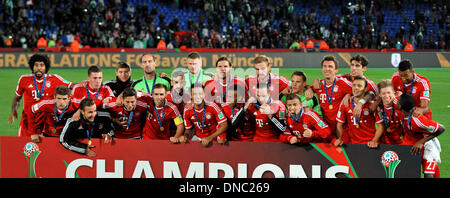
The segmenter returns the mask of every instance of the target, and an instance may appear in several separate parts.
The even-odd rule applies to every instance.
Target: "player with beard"
[[[157,75],[156,68],[157,62],[154,55],[150,54],[146,53],[148,54],[143,54],[141,57],[141,68],[143,68],[144,72],[144,76],[133,83],[132,86],[135,90],[150,94],[153,93],[153,86],[158,83],[161,84],[165,85],[166,87],[170,89],[171,85],[170,84],[170,79],[166,77],[161,77]]]
[[[70,82],[65,80],[58,75],[54,74],[48,74],[51,66],[48,56],[39,54],[35,54],[30,58],[28,63],[32,73],[23,75],[19,78],[18,83],[12,103],[12,107],[8,122],[13,123],[18,117],[17,111],[20,104],[20,100],[24,97],[24,102],[20,125],[18,132],[18,136],[31,136],[34,132],[32,126],[34,121],[31,106],[42,100],[50,100],[54,99],[55,89],[59,86],[65,86],[70,88],[74,85]]]
[[[110,118],[109,113],[103,112],[97,112],[97,108],[93,98],[84,98],[80,103],[80,109],[81,115],[79,120],[75,121],[69,118],[61,134],[60,138],[60,142],[65,148],[78,153],[86,155],[90,157],[95,157],[96,153],[92,150],[95,146],[92,142],[92,138],[99,138],[104,139],[104,143],[110,143],[114,134],[112,123]],[[88,139],[87,144],[78,140],[80,139]]]

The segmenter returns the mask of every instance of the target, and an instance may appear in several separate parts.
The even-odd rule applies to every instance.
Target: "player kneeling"
[[[316,111],[309,111],[305,112],[305,110],[302,106],[302,102],[299,96],[295,94],[289,94],[286,98],[286,103],[288,111],[286,131],[280,137],[280,141],[293,144],[300,142],[304,143],[317,142],[329,142],[328,138],[331,136],[331,131],[328,126],[319,116]]]

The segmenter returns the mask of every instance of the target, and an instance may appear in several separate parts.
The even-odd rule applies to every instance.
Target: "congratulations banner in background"
[[[368,67],[373,68],[390,68],[395,67],[393,63],[393,57],[396,59],[410,59],[416,68],[441,67],[450,67],[449,58],[450,60],[450,53],[422,52],[381,53],[377,52],[347,53],[312,53],[290,52],[260,52],[256,53],[250,52],[228,52],[224,53],[212,52],[203,52],[201,53],[203,63],[203,67],[215,67],[215,62],[221,57],[227,57],[231,62],[234,67],[252,67],[254,58],[260,55],[267,55],[273,63],[273,67],[286,68],[320,68],[320,63],[324,55],[334,55],[338,59],[341,68],[350,66],[350,57],[356,54],[361,54],[367,57],[369,61]],[[49,55],[53,67],[58,68],[82,68],[97,65],[103,68],[114,67],[118,62],[122,61],[127,63],[132,67],[136,67],[140,66],[140,58],[143,53],[133,52],[94,52],[90,53],[84,52],[78,53],[57,52],[53,53],[44,53]],[[36,53],[22,52],[0,52],[0,68],[29,68],[28,63],[29,58]],[[180,53],[174,52],[168,52],[162,53],[154,52],[158,67],[169,68],[187,67],[186,60],[189,53],[184,52]],[[396,53],[398,56],[391,56]]]

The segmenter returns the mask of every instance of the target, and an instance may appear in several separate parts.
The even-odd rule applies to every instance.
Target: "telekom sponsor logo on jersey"
[[[163,178],[205,178],[205,166],[208,166],[207,178],[219,178],[219,173],[222,172],[224,178],[247,178],[248,171],[251,171],[251,178],[262,178],[266,172],[272,173],[275,178],[307,178],[307,175],[302,165],[298,164],[290,164],[288,173],[283,172],[282,168],[276,164],[266,163],[258,165],[255,169],[251,170],[248,169],[247,163],[237,163],[237,170],[233,168],[230,164],[224,163],[218,163],[190,162],[186,175],[182,175],[177,161],[163,161]],[[114,171],[108,172],[106,171],[106,159],[98,159],[94,160],[85,158],[79,158],[68,164],[66,171],[66,178],[75,178],[77,169],[84,166],[96,169],[96,178],[118,178],[131,177],[124,174],[124,160],[114,160]],[[321,171],[325,171],[325,178],[336,178],[337,173],[349,174],[349,166],[337,165],[328,167],[324,169],[324,167],[320,165],[312,165],[310,174],[312,178],[321,178]],[[131,178],[138,178],[142,177],[151,178],[156,178],[150,161],[138,160],[132,173]]]

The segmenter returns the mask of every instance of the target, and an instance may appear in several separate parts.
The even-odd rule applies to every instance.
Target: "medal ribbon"
[[[158,125],[159,123],[160,127],[163,127],[163,122],[165,115],[165,102],[162,109],[162,116],[160,117],[155,104],[154,109],[158,122]],[[195,114],[195,109],[194,112]]]
[[[328,101],[329,105],[332,105],[333,94],[336,81],[336,78],[335,78],[332,85],[331,90],[331,92],[329,96],[326,84],[326,81],[323,82],[324,90],[325,88],[326,97]]]
[[[45,88],[47,75],[44,75],[44,79],[43,84],[40,91],[38,90],[37,81],[34,74],[33,75],[33,80],[36,93],[36,97],[40,99],[42,96],[44,92]]]
[[[203,117],[201,124],[201,129],[204,129],[205,125],[206,109],[206,104],[204,104],[203,111],[203,115],[202,119]],[[197,122],[201,123],[200,122],[200,121],[195,109],[194,107],[193,111],[195,116],[197,120]]]
[[[86,85],[86,89],[87,97],[90,98],[89,88],[88,87],[90,86]],[[100,89],[99,87],[98,90],[97,90],[95,95],[94,98],[95,99],[97,99]]]
[[[58,118],[58,115],[57,106],[55,102],[54,109],[54,113],[55,121],[54,128],[56,131],[57,125],[57,124],[62,118],[65,113],[65,112],[69,105],[68,105],[63,109],[61,114],[60,114]]]

